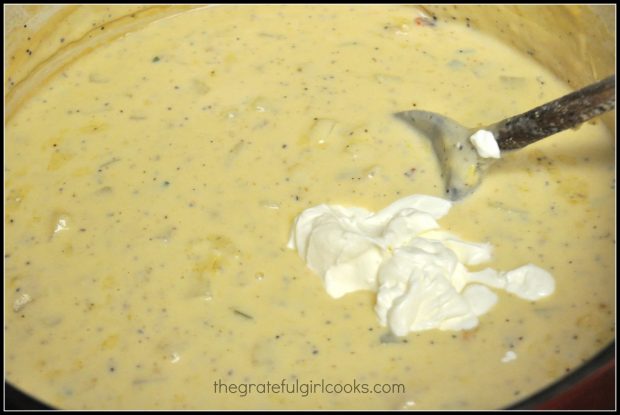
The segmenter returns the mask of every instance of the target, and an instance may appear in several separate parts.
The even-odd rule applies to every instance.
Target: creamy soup
[[[286,247],[294,217],[306,208],[322,203],[357,206],[376,211],[409,194],[444,195],[440,172],[428,140],[393,117],[394,112],[416,108],[443,113],[471,127],[489,124],[570,92],[570,88],[534,61],[469,26],[467,21],[433,18],[410,6],[224,6],[200,8],[157,21],[100,46],[71,63],[45,83],[6,120],[5,208],[5,365],[7,380],[49,404],[60,408],[495,408],[522,399],[580,365],[614,338],[614,139],[598,120],[502,157],[475,193],[455,205],[440,225],[467,240],[490,243],[495,248],[490,267],[509,270],[531,262],[547,269],[557,281],[554,295],[531,303],[500,292],[498,304],[470,331],[425,331],[394,339],[375,317],[373,293],[360,291],[333,300],[296,252]]]

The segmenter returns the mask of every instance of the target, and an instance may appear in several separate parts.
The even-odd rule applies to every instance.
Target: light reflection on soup
[[[468,240],[490,242],[495,248],[492,268],[511,269],[532,261],[550,271],[556,279],[556,293],[548,299],[530,303],[500,293],[500,301],[472,332],[422,332],[392,342],[374,316],[372,293],[356,293],[334,301],[325,292],[320,281],[286,245],[293,218],[305,208],[321,203],[361,206],[374,211],[408,194],[443,195],[440,173],[428,142],[392,117],[393,112],[414,108],[444,113],[470,126],[494,122],[570,91],[541,66],[461,22],[435,20],[410,7],[222,6],[195,10],[164,19],[100,47],[71,64],[37,91],[7,122],[5,198],[5,296],[6,372],[8,380],[52,405],[65,408],[486,408],[503,406],[524,397],[575,368],[614,337],[614,138],[596,121],[503,157],[476,193],[454,207],[440,225]],[[324,393],[305,384],[336,384],[335,392],[353,383],[386,386],[383,393],[365,393],[358,388],[346,393]],[[288,386],[264,394],[267,383]],[[517,359],[502,362],[510,350]]]

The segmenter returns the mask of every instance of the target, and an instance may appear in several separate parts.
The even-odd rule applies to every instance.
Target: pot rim
[[[600,376],[609,372],[615,374],[616,343],[613,341],[591,359],[569,374],[560,379],[555,381],[544,389],[503,409],[514,410],[557,409],[587,409],[585,408],[574,408],[565,406],[566,398],[575,396],[575,393],[590,382],[595,382]],[[5,410],[51,410],[55,409],[15,387],[5,380]],[[615,405],[611,402],[600,402],[601,405]],[[615,392],[615,384],[612,389],[608,389]],[[544,406],[553,403],[552,407]]]

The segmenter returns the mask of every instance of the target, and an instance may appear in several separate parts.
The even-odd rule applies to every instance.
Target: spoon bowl
[[[488,166],[498,159],[481,157],[469,138],[477,131],[484,130],[492,133],[500,149],[507,151],[519,149],[558,132],[575,127],[615,107],[615,74],[605,79],[526,112],[503,120],[486,127],[473,129],[464,126],[449,117],[429,111],[413,110],[396,113],[395,116],[422,133],[430,139],[439,162],[448,198],[454,201],[462,199],[473,192],[481,182]]]

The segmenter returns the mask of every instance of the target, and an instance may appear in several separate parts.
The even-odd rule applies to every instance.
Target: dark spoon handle
[[[509,150],[521,148],[548,136],[576,126],[615,107],[615,74],[603,80],[526,112],[506,119],[486,128],[494,134],[501,150]]]

